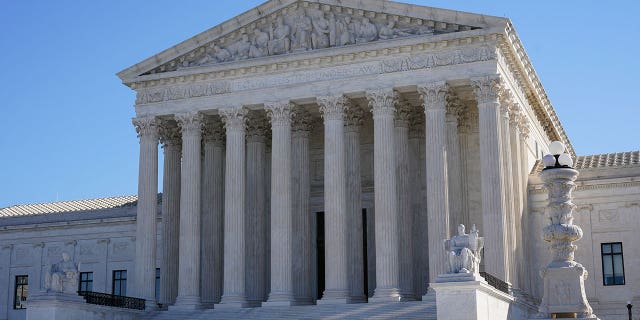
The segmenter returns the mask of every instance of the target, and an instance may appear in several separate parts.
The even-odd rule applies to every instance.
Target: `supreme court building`
[[[144,298],[149,308],[159,304],[172,310],[374,302],[418,301],[429,298],[429,282],[446,271],[442,239],[449,239],[459,224],[477,227],[486,241],[481,270],[507,283],[522,312],[534,312],[542,292],[538,270],[550,260],[541,236],[546,198],[535,166],[552,140],[563,140],[572,156],[576,155],[509,19],[379,0],[271,0],[118,73],[124,84],[136,92],[134,125],[140,142],[138,199],[122,232],[130,239],[129,276],[128,296]],[[628,273],[625,288],[606,286],[607,268],[600,263],[602,243],[626,243],[640,240],[626,225],[640,224],[638,152],[577,158],[577,168],[586,170],[576,201],[584,215],[576,217],[577,225],[601,216],[609,227],[587,226],[576,256],[589,269],[588,296],[601,319],[616,319],[616,310],[607,318],[606,308],[639,298],[640,276]],[[15,258],[15,245],[6,240],[8,254]],[[77,260],[82,260],[82,252],[73,245]],[[639,263],[636,250],[628,259]],[[6,281],[14,286],[13,272]],[[59,231],[59,237],[74,238]]]

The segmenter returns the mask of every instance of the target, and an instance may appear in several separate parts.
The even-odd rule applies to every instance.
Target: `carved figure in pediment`
[[[248,35],[245,32],[238,41],[228,46],[227,49],[232,55],[236,60],[241,60],[249,58],[249,54],[251,46]]]
[[[341,19],[336,20],[336,24],[337,42],[338,46],[342,46],[351,44],[355,44],[355,34],[356,24],[352,21],[351,16],[346,15]]]
[[[225,62],[231,60],[232,56],[230,52],[227,49],[219,47],[218,45],[214,45],[213,50],[212,48],[212,53],[215,58],[216,62]]]
[[[249,57],[254,58],[266,56],[270,53],[268,52],[269,34],[265,33],[257,27],[254,31],[254,38],[249,51]]]
[[[291,33],[291,27],[284,23],[284,19],[282,16],[278,16],[275,27],[268,45],[269,49],[269,54],[273,55],[286,53],[290,51],[291,45],[290,35]]]
[[[376,40],[378,33],[376,26],[370,22],[369,18],[364,17],[361,21],[356,27],[356,43],[365,43],[370,42]]]
[[[320,48],[324,48],[329,47],[330,41],[329,42],[330,34],[330,26],[329,21],[325,17],[324,12],[318,11],[315,16],[312,20],[313,27],[312,40],[312,44],[314,49]]]
[[[394,29],[395,25],[396,22],[394,20],[390,20],[387,25],[382,25],[380,28],[378,35],[381,40],[391,39],[395,37],[395,33]]]
[[[297,13],[297,17],[295,18],[294,37],[292,48],[294,50],[307,50],[311,49],[311,33],[313,30],[313,24],[311,19],[306,14],[304,8],[299,8]]]

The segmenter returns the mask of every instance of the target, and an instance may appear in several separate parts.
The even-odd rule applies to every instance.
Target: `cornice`
[[[504,57],[515,81],[518,85],[518,89],[526,99],[541,125],[551,140],[560,140],[564,142],[569,152],[575,157],[575,152],[550,101],[534,68],[512,24],[509,22],[506,27],[504,34],[498,36],[498,45],[499,51]]]
[[[584,191],[604,189],[627,188],[636,187],[640,187],[640,181],[626,181],[624,182],[606,183],[590,184],[586,184],[580,183],[576,186],[575,191]],[[546,189],[541,185],[533,185],[528,188],[530,194],[541,194],[546,193]]]

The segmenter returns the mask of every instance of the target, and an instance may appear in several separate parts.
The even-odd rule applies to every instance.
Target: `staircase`
[[[165,311],[157,311],[139,318],[141,320],[176,320],[181,319],[198,320],[221,319],[271,319],[275,320],[294,319],[417,319],[436,320],[435,297],[425,301],[390,303],[373,303],[330,305],[319,305],[284,307],[268,307],[233,309],[211,309],[192,311],[179,311],[175,310]]]

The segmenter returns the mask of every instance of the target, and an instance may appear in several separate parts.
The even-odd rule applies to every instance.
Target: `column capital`
[[[281,100],[283,101],[269,102],[265,102],[264,104],[267,115],[272,126],[291,126],[294,105],[288,100]]]
[[[313,124],[311,116],[306,110],[302,109],[296,111],[293,115],[292,120],[292,130],[294,133],[299,132],[305,132],[307,133],[312,130]]]
[[[169,146],[177,146],[181,145],[182,141],[181,134],[180,130],[176,124],[170,121],[166,120],[161,120],[159,123],[159,133],[160,141],[163,146],[163,148]]]
[[[175,118],[182,134],[183,138],[187,135],[200,135],[202,130],[204,117],[203,115],[197,112],[187,112],[185,113],[176,114]]]
[[[445,110],[446,106],[447,98],[449,94],[449,88],[448,84],[444,81],[438,81],[424,84],[418,86],[418,88],[425,112],[432,110]]]
[[[478,121],[478,117],[479,117],[478,113],[472,108],[473,109],[468,109],[464,112],[462,113],[460,119],[459,117],[458,127],[462,133],[469,133],[474,126],[479,123]]]
[[[409,138],[425,138],[425,113],[418,108],[413,108],[411,112],[409,120]]]
[[[246,128],[247,115],[249,110],[242,106],[232,106],[234,107],[223,108],[219,109],[220,116],[224,123],[227,132],[232,131],[244,131]]]
[[[263,113],[256,111],[252,111],[247,114],[246,129],[246,137],[247,141],[256,142],[265,142],[267,136],[270,131],[270,127],[269,122],[267,118]]]
[[[499,103],[501,95],[503,94],[502,79],[498,74],[481,77],[471,78],[471,84],[473,88],[477,101],[479,105],[485,103]]]
[[[158,139],[158,120],[153,116],[148,116],[146,117],[137,117],[132,119],[132,123],[135,127],[138,138],[148,137]]]
[[[379,116],[393,116],[395,112],[395,103],[398,98],[397,93],[391,88],[384,88],[380,89],[370,90],[366,92],[366,98],[368,102],[374,117],[375,118]]]
[[[465,108],[458,96],[455,94],[449,94],[447,99],[446,112],[446,122],[458,122],[460,121]]]
[[[409,102],[405,100],[397,100],[396,103],[395,123],[395,127],[404,127],[409,128],[409,121],[411,117],[411,113],[413,108]]]
[[[205,117],[203,128],[203,142],[217,142],[221,143],[224,142],[225,134],[224,125],[222,121],[219,117]]]
[[[345,115],[345,130],[349,132],[359,131],[360,128],[363,122],[364,112],[359,106],[352,104],[354,103],[349,103],[349,106]]]
[[[320,111],[324,120],[343,120],[344,116],[345,110],[347,106],[348,99],[342,95],[336,95],[334,96],[324,96],[316,97],[317,102],[320,107]]]
[[[521,106],[517,103],[513,103],[510,105],[509,116],[510,125],[514,127],[519,129],[520,123],[520,118],[523,116],[520,107]]]

